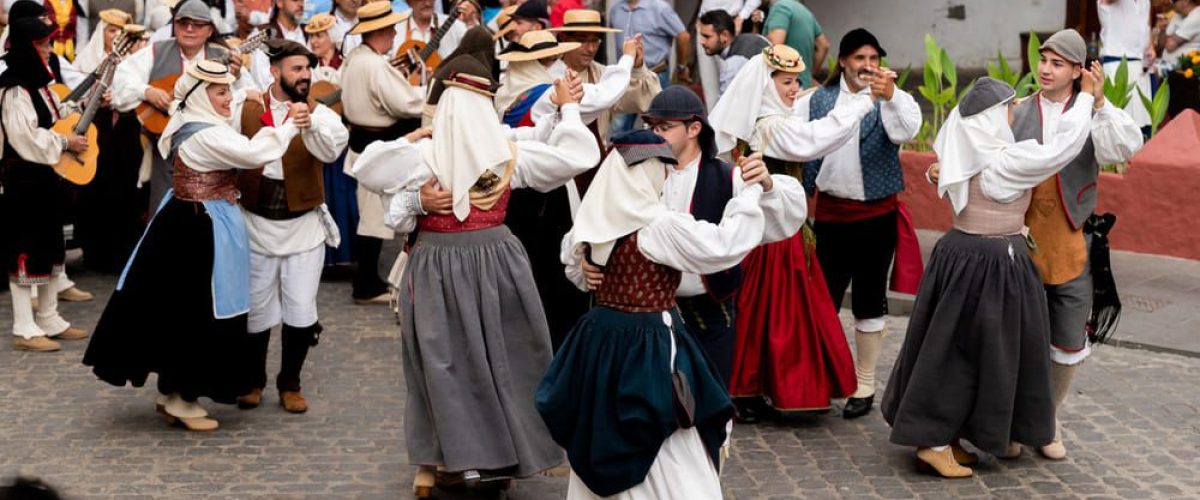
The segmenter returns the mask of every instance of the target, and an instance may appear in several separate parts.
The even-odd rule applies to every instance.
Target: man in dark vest
[[[762,176],[768,176],[763,182],[764,193],[761,203],[766,220],[766,241],[782,239],[787,233],[778,229],[790,228],[793,234],[802,225],[806,212],[806,203],[799,183],[785,176],[769,176],[760,154],[744,158],[739,163],[740,172],[716,156],[715,133],[706,120],[706,109],[698,96],[685,86],[673,85],[657,95],[642,118],[656,134],[667,140],[678,163],[669,173],[663,188],[663,200],[672,211],[692,214],[697,219],[719,224],[729,200],[741,192],[742,188]],[[699,341],[726,385],[731,377],[734,352],[736,292],[742,280],[741,267],[736,267],[706,276],[684,273],[676,293],[676,300],[689,332]]]
[[[852,308],[855,319],[855,333],[857,390],[847,401],[842,416],[855,419],[871,409],[875,392],[875,370],[886,325],[889,272],[895,259],[897,270],[911,270],[902,277],[910,278],[905,284],[893,274],[892,289],[915,295],[921,269],[919,245],[907,211],[896,195],[904,189],[903,174],[899,160],[900,145],[913,139],[921,129],[922,112],[911,95],[895,87],[894,74],[879,65],[886,52],[873,34],[861,28],[848,32],[840,43],[837,70],[826,85],[797,102],[796,112],[812,121],[824,118],[836,106],[857,94],[875,91],[881,97],[858,125],[859,131],[840,148],[825,157],[805,164],[804,187],[811,193],[818,192],[814,213],[817,256],[836,308],[840,308],[847,289],[853,281]]]
[[[316,302],[327,238],[321,206],[324,200],[323,165],[336,160],[348,142],[349,134],[336,113],[320,104],[309,112],[306,103],[316,58],[304,45],[288,40],[268,41],[267,50],[274,82],[263,95],[266,106],[254,100],[244,102],[237,125],[248,138],[264,127],[272,127],[290,118],[298,124],[309,122],[302,134],[294,138],[282,158],[258,169],[239,171],[238,184],[251,252],[250,294],[248,363],[257,386],[237,400],[241,408],[253,408],[260,404],[266,381],[266,360],[271,328],[281,323],[282,362],[276,383],[282,405],[288,412],[303,413],[309,406],[300,391],[300,373],[310,346],[316,345],[323,327],[318,322]]]
[[[306,45],[308,36],[305,30],[305,23],[301,22],[304,15],[304,0],[273,0],[269,16],[270,21],[265,28],[270,30],[270,37],[277,39],[289,40]],[[264,53],[257,50],[253,55],[250,69],[254,83],[259,89],[266,89],[271,86],[272,64]]]
[[[1093,286],[1084,224],[1096,208],[1100,165],[1124,163],[1142,146],[1142,136],[1137,125],[1127,113],[1106,102],[1102,88],[1096,88],[1091,134],[1081,153],[1057,174],[1034,189],[1025,221],[1036,246],[1031,255],[1041,274],[1046,291],[1051,323],[1051,381],[1056,412],[1065,400],[1077,367],[1090,353],[1085,332],[1092,304]],[[1037,140],[1053,136],[1063,112],[1074,104],[1087,53],[1085,41],[1076,31],[1068,29],[1056,33],[1041,46],[1037,73],[1041,91],[1015,106],[1012,128],[1016,141]],[[1067,456],[1059,427],[1054,441],[1039,451],[1048,458],[1058,460]],[[1096,63],[1091,71],[1103,80],[1102,70]]]
[[[729,83],[745,63],[751,58],[770,46],[770,41],[761,35],[754,33],[736,34],[734,18],[725,10],[717,9],[706,12],[699,18],[698,31],[701,45],[707,55],[719,57],[719,92],[708,102],[710,109],[725,91]]]
[[[148,47],[129,56],[117,66],[111,89],[113,107],[120,112],[129,112],[145,102],[165,112],[169,112],[172,90],[158,88],[150,84],[168,77],[180,75],[187,64],[192,64],[199,60],[223,58],[228,48],[218,40],[210,9],[202,0],[187,0],[177,8],[172,23],[174,38],[157,42]],[[152,148],[152,165],[149,180],[151,188],[149,210],[154,213],[172,183],[172,169],[156,148]],[[241,57],[234,57],[229,60],[229,69],[238,79],[233,85],[234,90],[253,89],[253,82],[241,72]],[[153,137],[149,144],[157,144],[157,137]]]

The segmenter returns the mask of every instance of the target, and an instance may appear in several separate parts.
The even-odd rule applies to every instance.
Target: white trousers
[[[291,326],[306,327],[318,322],[317,296],[324,259],[325,245],[319,245],[312,250],[286,256],[270,256],[251,251],[250,284],[250,310],[248,316],[248,328],[251,333],[268,330],[282,322]]]

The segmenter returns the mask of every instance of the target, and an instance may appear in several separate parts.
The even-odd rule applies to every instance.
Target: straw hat
[[[763,49],[763,61],[772,69],[788,73],[802,73],[806,68],[805,63],[797,50],[789,46],[782,44],[778,44]]]
[[[497,32],[493,35],[493,39],[499,39],[511,31],[516,27],[512,16],[519,6],[517,5],[513,5],[503,9],[496,15],[495,19],[497,27]]]
[[[187,70],[188,74],[206,82],[217,84],[231,84],[237,80],[229,71],[227,66],[218,62],[210,60],[201,60],[194,64],[189,66]]]
[[[588,9],[574,9],[566,12],[564,16],[564,21],[561,27],[551,29],[548,31],[557,32],[577,32],[600,33],[612,33],[619,32],[622,30],[605,27],[602,21],[600,12]]]
[[[575,42],[559,42],[552,32],[545,30],[538,30],[525,33],[517,43],[509,44],[496,59],[512,62],[537,60],[563,54],[574,50],[582,44]]]
[[[119,9],[107,9],[100,12],[99,15],[100,19],[108,24],[113,26],[122,27],[129,23],[132,19],[131,15]]]
[[[322,12],[315,15],[309,20],[304,29],[305,32],[311,34],[317,33],[329,30],[336,24],[336,20],[332,14]]]
[[[147,34],[145,26],[131,23],[127,23],[122,28],[127,38],[134,39],[139,39],[146,38]]]
[[[391,4],[388,2],[370,2],[359,8],[357,12],[358,21],[352,28],[349,33],[352,34],[361,34],[382,29],[404,21],[409,17],[410,13],[396,13],[391,10]]]

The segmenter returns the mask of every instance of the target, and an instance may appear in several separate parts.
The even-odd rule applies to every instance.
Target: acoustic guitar
[[[115,74],[116,64],[136,42],[135,38],[126,38],[123,31],[114,42],[114,50],[106,57],[105,62],[112,60],[112,64],[102,65],[103,72],[97,75],[98,80],[88,84],[91,92],[87,94],[87,104],[82,112],[76,112],[60,119],[51,129],[63,136],[75,135],[86,136],[88,144],[88,150],[80,155],[66,150],[60,157],[60,161],[53,167],[60,176],[76,185],[85,185],[91,182],[96,174],[98,153],[97,131],[92,122],[103,100],[103,96]]]
[[[393,57],[391,63],[404,74],[412,85],[420,86],[424,83],[422,79],[430,72],[440,66],[441,60],[437,52],[442,39],[460,15],[456,6],[448,13],[447,18],[434,34],[430,38],[428,42],[410,39],[404,42],[397,50]]]
[[[339,115],[342,115],[342,105],[340,100],[341,90],[339,86],[328,81],[322,80],[311,84],[308,94],[308,104],[310,109],[315,108],[317,104],[322,104],[329,108]]]
[[[77,102],[90,92],[95,83],[105,74],[110,66],[114,66],[120,62],[135,43],[139,41],[145,30],[143,26],[128,23],[116,36],[113,41],[113,49],[92,72],[87,75],[74,89],[65,94],[59,93],[60,99],[64,102]],[[61,91],[56,84],[50,88],[57,92]]]
[[[155,135],[160,135],[166,127],[169,120],[169,111],[160,109],[144,100],[136,109],[136,113],[146,132]],[[260,47],[270,36],[270,30],[262,30],[249,37],[238,46],[226,52],[219,62],[226,64],[234,56],[248,53]],[[157,88],[173,95],[175,85],[181,74],[174,74],[148,83],[150,87]]]

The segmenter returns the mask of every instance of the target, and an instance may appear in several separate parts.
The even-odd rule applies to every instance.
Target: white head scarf
[[[213,106],[207,94],[207,86],[212,85],[208,81],[202,80],[191,73],[190,66],[178,80],[174,89],[174,99],[170,105],[171,117],[158,142],[159,153],[165,158],[169,156],[173,135],[185,124],[189,122],[201,122],[229,126],[232,122],[232,116],[228,117],[220,115]]]
[[[602,266],[607,263],[617,239],[635,232],[646,226],[668,210],[660,199],[667,172],[665,163],[657,158],[651,158],[629,167],[620,153],[614,148],[600,166],[575,216],[573,232],[575,242],[590,244],[592,261]]]
[[[789,107],[785,106],[776,91],[772,77],[774,69],[767,65],[761,53],[751,58],[742,68],[730,83],[724,95],[738,97],[719,100],[710,115],[708,121],[715,130],[718,153],[730,152],[736,145],[738,140],[752,141],[756,124],[760,118],[771,116],[787,117],[792,113]]]
[[[953,110],[939,132],[933,146],[938,158],[939,167],[938,192],[941,197],[948,196],[956,214],[960,213],[967,204],[969,193],[969,180],[987,167],[987,161],[1015,142],[1011,127],[1008,121],[1007,108],[1010,97],[976,114],[963,118],[958,107]]]
[[[454,216],[461,222],[470,214],[470,189],[486,170],[498,170],[512,160],[512,151],[506,134],[496,115],[489,98],[480,93],[454,86],[447,86],[439,101],[433,120],[432,147],[425,150],[425,162],[430,165],[442,188],[452,192]]]
[[[495,96],[495,110],[501,114],[508,110],[523,93],[538,85],[552,83],[554,78],[540,60],[533,60],[529,61],[514,61],[509,63],[500,87]]]
[[[81,72],[87,74],[95,70],[106,56],[104,45],[105,32],[109,24],[101,19],[98,23],[87,44],[78,52],[74,62],[75,67]]]

